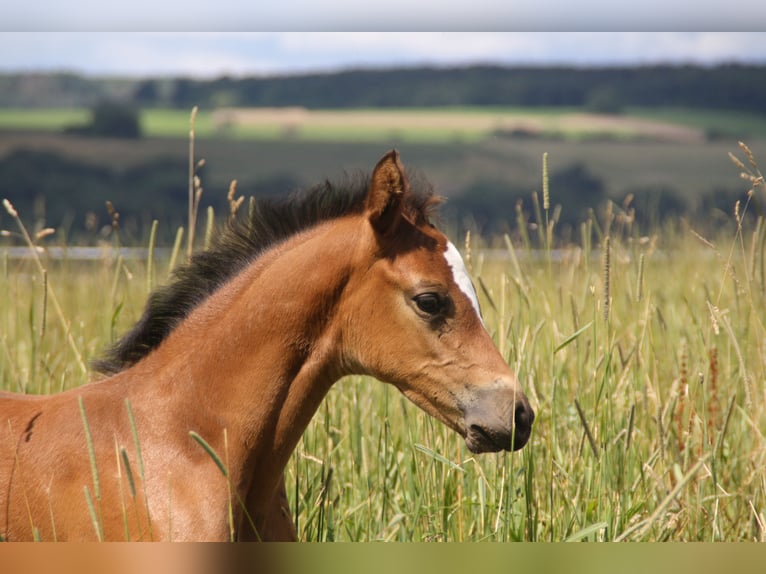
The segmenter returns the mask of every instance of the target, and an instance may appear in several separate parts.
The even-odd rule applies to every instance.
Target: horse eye
[[[419,310],[426,314],[433,316],[437,315],[443,310],[443,303],[441,298],[438,294],[432,293],[426,293],[415,296],[414,300]]]

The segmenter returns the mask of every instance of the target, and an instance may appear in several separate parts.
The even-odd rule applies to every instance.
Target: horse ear
[[[366,213],[373,227],[380,233],[385,233],[393,228],[401,214],[403,197],[409,192],[410,186],[408,179],[399,158],[399,153],[395,150],[391,150],[382,157],[377,164],[373,171],[366,200]]]

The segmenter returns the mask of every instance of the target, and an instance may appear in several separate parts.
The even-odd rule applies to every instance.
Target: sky
[[[241,31],[414,31],[541,31],[672,30],[681,31],[710,30],[729,31],[762,30],[766,17],[766,3],[761,0],[727,0],[723,2],[706,2],[698,0],[642,0],[638,2],[623,2],[611,0],[386,0],[382,2],[355,0],[218,0],[214,2],[197,2],[186,0],[132,0],[128,2],[105,2],[101,0],[7,0],[0,3],[0,30],[13,31]]]
[[[417,32],[264,32],[246,33],[58,32],[0,32],[0,72],[39,71],[65,71],[93,75],[145,77],[180,75],[205,78],[222,76],[265,75],[358,68],[427,65],[443,66],[482,63],[534,65],[625,65],[664,63],[691,63],[707,65],[725,62],[766,63],[766,33],[762,32],[599,32]]]

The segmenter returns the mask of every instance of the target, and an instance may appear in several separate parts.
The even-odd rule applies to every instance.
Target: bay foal
[[[283,474],[288,458],[331,385],[346,374],[364,374],[392,384],[417,405],[462,435],[472,453],[522,448],[529,438],[534,414],[515,377],[495,347],[482,321],[476,294],[457,250],[427,219],[436,202],[431,193],[413,191],[395,150],[381,158],[368,181],[354,190],[336,190],[327,183],[287,203],[257,203],[248,223],[229,226],[213,248],[197,255],[149,299],[143,316],[96,367],[109,377],[56,395],[40,397],[0,393],[0,536],[6,540],[161,540],[291,540],[296,535],[285,494]],[[219,454],[220,466],[206,449]]]

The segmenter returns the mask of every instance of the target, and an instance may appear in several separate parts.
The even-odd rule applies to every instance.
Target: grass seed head
[[[604,261],[603,266],[604,288],[604,316],[605,320],[609,320],[610,306],[610,283],[611,265],[610,242],[610,237],[606,235],[604,242]]]
[[[35,234],[35,240],[38,241],[43,239],[55,233],[55,229],[53,228],[48,227],[43,229],[42,229]]]
[[[16,218],[18,217],[18,213],[8,199],[3,199],[3,205],[8,213],[13,217]]]
[[[547,211],[550,207],[549,182],[548,171],[548,152],[543,153],[542,179],[543,183],[542,187],[543,199],[543,209]]]
[[[731,162],[739,169],[744,170],[745,166],[733,153],[729,152],[728,151],[728,156]]]
[[[739,140],[738,145],[744,152],[747,156],[750,164],[752,168],[757,170],[758,167],[753,154],[749,147],[743,142]]]

